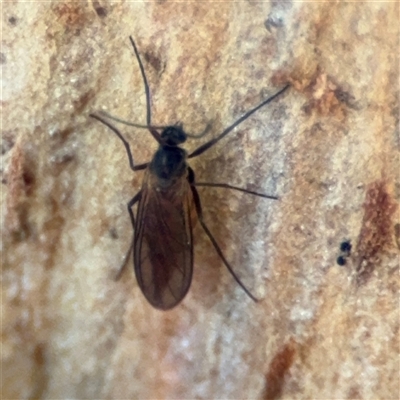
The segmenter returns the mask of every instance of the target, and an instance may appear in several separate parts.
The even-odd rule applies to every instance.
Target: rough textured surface
[[[221,399],[344,399],[394,399],[399,397],[399,178],[398,93],[399,5],[394,3],[203,2],[199,3],[161,1],[148,3],[64,2],[46,3],[3,2],[2,9],[2,225],[2,398]],[[99,108],[134,122],[145,123],[145,99],[139,70],[127,36],[133,35],[143,56],[152,92],[153,120],[157,125],[182,121],[188,132],[199,132],[212,120],[212,136],[288,81],[293,85],[289,92],[250,119],[218,145],[191,163],[200,180],[225,182],[279,195],[280,201],[274,202],[219,189],[201,188],[205,219],[239,276],[262,301],[255,305],[234,282],[198,225],[196,229],[195,270],[192,288],[182,304],[168,313],[154,310],[146,302],[135,283],[132,268],[116,283],[113,278],[132,237],[125,204],[140,187],[141,173],[130,172],[123,146],[108,129],[87,116]],[[148,161],[157,145],[147,132],[120,126],[129,139],[137,162]],[[343,239],[352,241],[353,251],[343,268],[335,264]],[[193,150],[200,142],[192,140],[186,147]]]

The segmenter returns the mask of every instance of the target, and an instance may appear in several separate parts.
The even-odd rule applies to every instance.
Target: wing
[[[166,310],[174,307],[184,298],[191,284],[193,267],[193,247],[191,213],[192,195],[188,181],[183,177],[166,189],[158,189],[150,172],[147,170],[142,190],[142,196],[138,206],[136,226],[134,237],[134,264],[136,277],[139,285],[147,300],[156,308]]]

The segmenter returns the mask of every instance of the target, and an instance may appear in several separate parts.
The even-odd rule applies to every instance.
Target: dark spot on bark
[[[89,16],[88,11],[86,7],[83,3],[75,2],[68,2],[62,3],[56,2],[51,8],[57,19],[57,21],[63,25],[67,33],[71,33],[79,36],[80,32],[80,28],[85,25],[88,20]]]
[[[339,102],[346,104],[349,108],[356,109],[358,109],[357,103],[355,97],[348,92],[340,88],[336,88],[338,89],[334,90],[335,95]]]
[[[46,347],[44,343],[38,343],[34,349],[33,355],[33,359],[35,363],[35,367],[33,372],[34,382],[29,398],[41,398],[45,395],[48,384],[48,376],[46,368]]]
[[[70,126],[69,126],[64,129],[60,130],[55,130],[57,131],[52,132],[51,137],[52,135],[52,139],[60,141],[58,142],[60,143],[64,143],[70,136],[74,131],[74,128]]]
[[[9,24],[13,26],[16,26],[18,20],[17,19],[15,16],[10,16],[8,19]]]
[[[273,16],[268,18],[267,19],[264,23],[265,28],[270,32],[272,31],[272,28],[281,28],[283,25],[283,20],[281,17],[277,17]]]
[[[33,172],[27,169],[24,169],[22,176],[25,187],[25,192],[28,197],[31,193],[32,195],[32,190],[35,183],[35,178]]]
[[[287,375],[288,371],[293,363],[296,350],[294,346],[294,342],[290,342],[285,344],[281,350],[277,353],[275,355],[269,365],[268,370],[265,376],[265,388],[262,397],[263,400],[271,400],[279,398],[281,395],[285,377]]]
[[[150,51],[146,51],[144,54],[144,57],[147,63],[148,62],[150,64],[159,75],[164,71],[165,65],[162,61],[161,58]]]
[[[52,162],[56,164],[67,164],[75,159],[75,154],[74,154],[70,152],[66,152],[64,153],[59,154],[55,155],[52,159]]]
[[[73,102],[74,106],[75,109],[77,113],[82,113],[85,109],[87,105],[94,97],[94,92],[90,90],[81,95],[78,99]]]
[[[364,204],[364,215],[361,229],[356,248],[357,258],[357,263],[356,267],[357,275],[357,284],[364,284],[372,274],[376,265],[378,265],[383,254],[392,241],[392,216],[394,215],[396,207],[387,190],[386,182],[382,180],[373,183],[368,187]]]
[[[95,10],[97,14],[100,18],[104,18],[106,17],[108,13],[106,9],[107,8],[105,8],[101,6],[97,6],[96,8],[95,6]]]
[[[119,236],[117,232],[116,227],[115,229],[114,227],[110,229],[109,232],[111,238],[114,239],[118,239]]]

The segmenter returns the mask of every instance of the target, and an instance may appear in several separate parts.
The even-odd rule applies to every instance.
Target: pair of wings
[[[141,192],[141,197],[139,201],[134,236],[134,267],[137,280],[140,287],[147,300],[156,308],[166,310],[174,307],[184,298],[189,289],[192,280],[193,264],[192,209],[193,199],[190,184],[184,176],[166,188],[162,188],[158,185],[157,178],[147,169]]]

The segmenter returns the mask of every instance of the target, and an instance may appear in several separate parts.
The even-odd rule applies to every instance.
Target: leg
[[[135,219],[133,213],[132,208],[141,198],[141,191],[139,191],[127,204],[127,208],[129,213],[132,225],[133,230],[135,230]]]
[[[119,280],[126,267],[131,253],[132,253],[134,242],[134,234],[129,248],[125,256],[121,266],[118,272],[115,277],[115,281]],[[140,191],[128,202],[127,207],[130,217],[133,229],[134,231],[135,227],[135,220],[132,208],[139,200],[140,202],[141,195],[141,191]]]
[[[203,219],[202,209],[199,195],[196,188],[194,183],[190,186],[192,191],[194,202],[199,221],[207,236],[208,236],[216,251],[231,274],[235,280],[241,287],[245,292],[253,301],[258,302],[258,299],[253,296],[240,280],[226,259],[222,252],[222,251],[208,228],[204,222]],[[194,176],[193,171],[189,170],[189,179],[193,178],[194,181]]]
[[[222,183],[211,183],[201,182],[197,182],[192,184],[195,186],[200,186],[217,187],[230,189],[240,191],[249,194],[265,198],[276,200],[278,200],[278,197],[274,196],[267,195],[252,191],[234,186],[228,184]]]
[[[116,128],[107,121],[101,117],[95,114],[90,114],[90,117],[96,119],[101,122],[114,132],[120,139],[123,143],[127,153],[130,167],[133,171],[144,169],[147,167],[147,162],[146,164],[142,164],[135,166],[134,164],[133,157],[131,152],[129,143],[127,142],[117,128]]]
[[[287,85],[277,93],[265,100],[257,106],[247,112],[230,126],[224,130],[221,134],[202,145],[193,151],[187,158],[192,158],[197,156],[201,154],[207,150],[215,144],[224,137],[235,128],[242,122],[248,118],[254,113],[265,105],[269,103],[289,88],[290,85]]]

